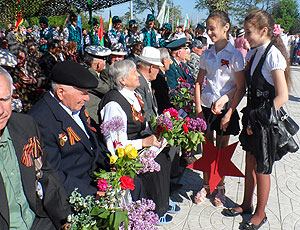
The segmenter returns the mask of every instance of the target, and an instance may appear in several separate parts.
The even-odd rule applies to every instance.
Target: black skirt
[[[202,107],[202,110],[206,120],[207,126],[207,131],[205,132],[216,131],[217,135],[221,135],[220,123],[222,118],[226,114],[227,110],[222,110],[222,113],[220,114],[214,114],[212,113],[210,108],[204,107]],[[238,114],[237,110],[235,110],[232,115],[228,126],[225,132],[223,132],[223,135],[233,135],[235,136],[239,134],[240,129],[239,122],[240,118]]]

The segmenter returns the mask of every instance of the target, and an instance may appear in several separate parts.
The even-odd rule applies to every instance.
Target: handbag
[[[282,122],[284,126],[287,131],[288,132],[293,136],[298,132],[299,128],[298,124],[287,114],[285,110],[281,107],[277,112],[278,117],[279,121],[277,122]]]

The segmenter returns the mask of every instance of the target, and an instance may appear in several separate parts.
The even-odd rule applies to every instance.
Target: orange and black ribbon
[[[144,117],[142,115],[142,111],[141,109],[138,113],[134,108],[132,104],[131,107],[133,119],[134,121],[138,121],[139,120],[142,124],[144,121]]]
[[[135,93],[136,98],[137,98],[140,105],[143,110],[144,108],[144,102],[142,100],[141,96],[139,94]]]
[[[87,117],[87,121],[86,121],[88,126],[92,131],[97,132],[96,128],[92,127],[91,124],[91,120],[89,114],[87,110],[84,110],[85,116]]]
[[[223,59],[221,59],[221,66],[226,65],[229,69],[229,60]]]
[[[43,156],[43,152],[40,146],[40,143],[37,137],[33,137],[28,140],[29,143],[24,146],[23,149],[22,157],[21,158],[21,162],[27,167],[29,167],[33,165],[33,162],[32,157],[35,159],[39,158],[42,154]]]
[[[73,145],[75,145],[75,141],[77,142],[81,140],[79,136],[76,134],[72,128],[73,127],[68,127],[67,130],[68,135],[71,147]]]

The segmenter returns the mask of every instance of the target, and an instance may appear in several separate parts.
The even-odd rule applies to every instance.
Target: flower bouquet
[[[153,226],[158,223],[158,216],[153,212],[155,205],[152,200],[143,199],[142,201],[131,202],[129,190],[134,190],[133,178],[139,173],[151,172],[160,170],[160,165],[154,161],[156,156],[154,152],[146,150],[139,154],[135,148],[131,144],[124,147],[119,141],[119,132],[124,130],[124,123],[121,117],[117,116],[108,121],[101,124],[101,131],[104,136],[110,135],[118,137],[113,142],[115,154],[108,154],[112,167],[111,171],[100,170],[99,172],[94,172],[96,178],[98,191],[97,198],[93,196],[82,197],[76,188],[72,193],[70,198],[70,202],[73,206],[74,213],[69,217],[69,221],[72,222],[71,229],[77,230],[82,229],[126,229],[157,229]]]
[[[193,150],[197,151],[197,147],[201,142],[205,141],[204,134],[203,132],[206,130],[206,124],[204,120],[200,118],[194,119],[189,117],[185,117],[184,119],[180,117],[177,110],[173,108],[163,110],[163,114],[157,117],[151,117],[150,125],[152,130],[156,135],[159,139],[163,137],[166,139],[171,146],[180,146],[181,149],[185,149],[187,152],[191,152]]]
[[[196,113],[195,114],[194,96],[193,98],[194,92],[194,88],[192,88],[190,84],[186,82],[186,80],[182,78],[179,78],[178,81],[179,85],[177,85],[177,87],[171,91],[171,101],[175,108],[178,110],[182,109],[189,117],[194,117]]]

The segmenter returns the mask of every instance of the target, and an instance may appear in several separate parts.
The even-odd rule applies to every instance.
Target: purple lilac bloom
[[[112,132],[117,132],[124,131],[125,129],[124,122],[122,118],[123,117],[118,116],[114,116],[111,121],[112,122],[111,125]]]
[[[187,125],[189,129],[196,130],[201,132],[205,131],[207,127],[206,123],[203,119],[199,118],[195,119],[191,118],[189,123]]]
[[[145,150],[142,154],[140,154],[138,158],[139,162],[143,165],[143,169],[142,169],[136,172],[139,174],[140,173],[152,172],[157,171],[157,172],[160,171],[160,164],[158,163],[154,160],[156,157],[156,153],[153,151],[149,150]]]
[[[111,131],[110,126],[111,128],[111,121],[105,121],[107,122],[103,122],[100,126],[101,132],[104,136],[108,136],[109,135]]]
[[[151,230],[158,229],[155,225],[158,223],[159,219],[158,215],[153,212],[155,209],[155,204],[152,200],[148,200],[143,198],[141,201],[139,200],[135,202],[132,202],[123,208],[127,210],[129,219],[128,230]],[[124,226],[122,226],[118,229],[124,229]]]
[[[191,87],[189,83],[183,82],[184,83],[180,84],[180,88],[190,88]]]
[[[158,120],[157,125],[163,125],[167,127],[169,131],[170,130],[173,130],[173,124],[170,118],[166,116],[162,115],[158,117]]]

